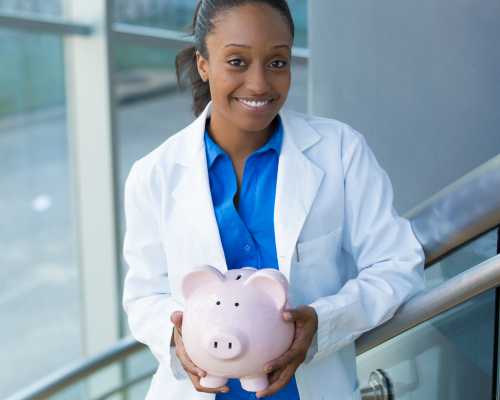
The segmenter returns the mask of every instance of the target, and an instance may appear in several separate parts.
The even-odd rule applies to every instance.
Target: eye
[[[236,306],[234,307],[238,307],[239,305],[239,304],[237,301],[234,305]]]
[[[274,68],[282,69],[285,68],[287,66],[288,62],[283,60],[276,60],[272,62],[271,65]]]
[[[244,61],[238,58],[236,58],[228,61],[228,62],[231,66],[238,67],[244,66]]]
[[[240,273],[238,276],[237,274],[236,280],[237,280],[241,279],[242,275]]]
[[[217,300],[216,305],[220,305],[221,303],[222,302],[218,301]]]

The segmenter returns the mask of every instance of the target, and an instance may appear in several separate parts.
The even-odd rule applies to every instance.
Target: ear
[[[208,60],[203,57],[199,51],[196,51],[196,61],[198,72],[200,76],[204,82],[207,82],[209,78],[208,69]]]
[[[250,276],[245,282],[245,286],[252,286],[268,294],[273,300],[279,310],[283,309],[287,301],[288,282],[283,274],[277,270],[269,268],[259,270]]]
[[[222,282],[225,278],[223,274],[217,269],[211,266],[207,265],[197,266],[196,268],[186,275],[185,275],[182,281],[182,291],[184,299],[187,300],[194,292],[198,288],[207,284],[217,282]]]

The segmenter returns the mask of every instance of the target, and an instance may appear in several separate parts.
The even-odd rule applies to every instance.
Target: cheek
[[[223,73],[216,76],[214,76],[211,85],[211,93],[213,98],[222,100],[226,98],[232,94],[241,84],[240,79],[227,73]]]
[[[280,92],[286,92],[289,90],[291,83],[291,74],[290,72],[282,75],[276,78],[276,86]]]

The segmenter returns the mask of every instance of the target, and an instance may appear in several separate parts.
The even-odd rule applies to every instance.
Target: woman
[[[194,46],[179,53],[177,60],[178,76],[187,76],[191,82],[196,120],[132,166],[125,188],[125,207],[127,226],[123,254],[130,268],[125,279],[123,300],[132,335],[149,347],[160,363],[146,399],[213,399],[249,399],[258,398],[315,400],[360,398],[356,372],[354,340],[366,331],[389,319],[400,305],[423,287],[423,252],[407,221],[397,215],[392,206],[393,194],[389,178],[380,167],[362,135],[339,121],[307,116],[282,109],[290,87],[290,67],[294,24],[285,0],[203,0],[198,4],[193,21]],[[295,322],[295,339],[289,351],[266,366],[270,382],[268,389],[255,394],[243,391],[235,379],[226,386],[215,389],[202,388],[200,378],[206,374],[189,359],[182,342],[182,300],[180,285],[183,276],[198,264],[208,264],[224,270],[246,266],[279,268],[288,278],[291,309],[284,312],[284,318]]]

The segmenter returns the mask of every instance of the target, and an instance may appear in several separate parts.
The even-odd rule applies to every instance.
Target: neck
[[[268,141],[274,130],[274,121],[262,131],[246,131],[238,128],[227,121],[214,111],[211,116],[208,131],[210,135],[221,148],[233,159],[245,159],[256,150],[264,145]]]

